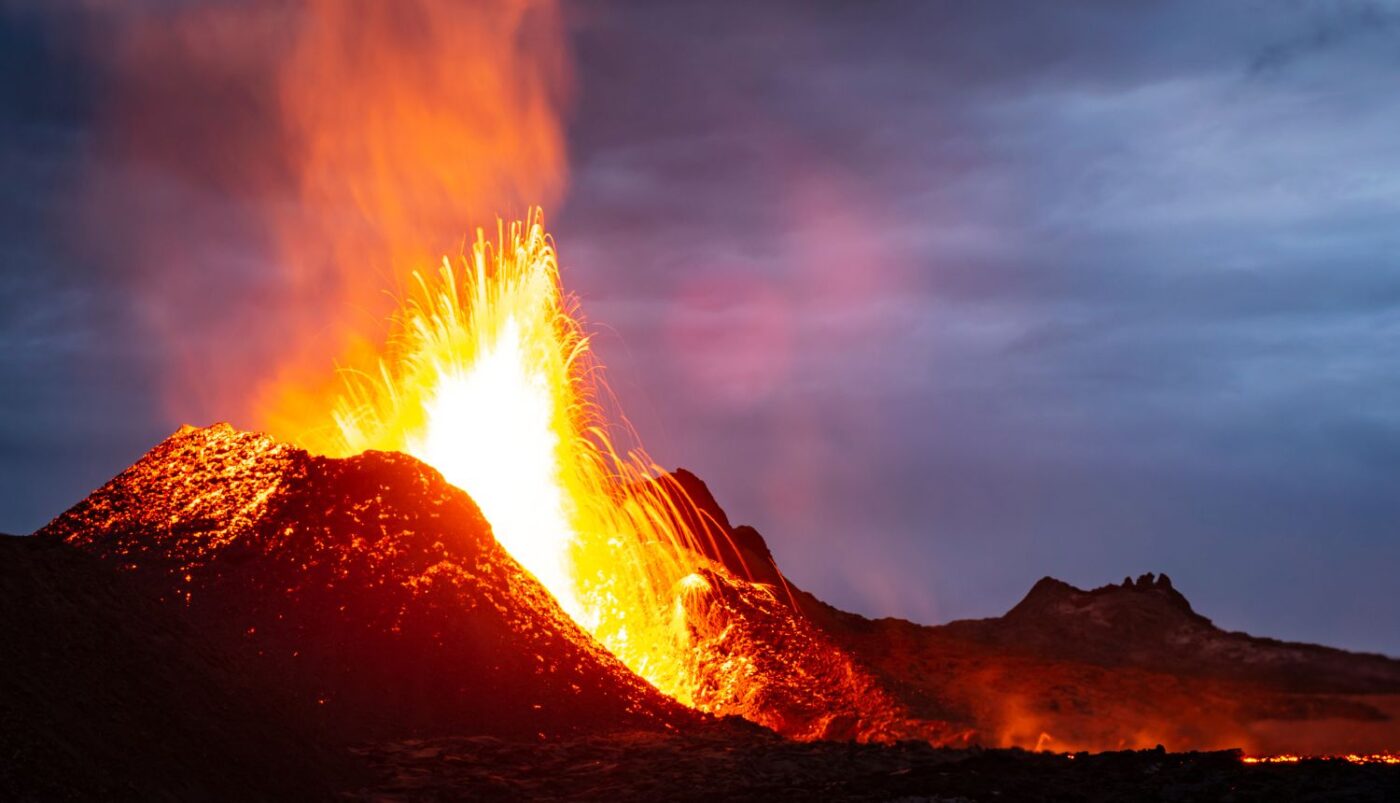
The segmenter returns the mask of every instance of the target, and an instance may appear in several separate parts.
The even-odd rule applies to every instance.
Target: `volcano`
[[[501,546],[470,496],[414,457],[383,451],[332,459],[222,424],[181,430],[30,538],[7,541],[6,595],[27,602],[29,627],[9,632],[19,655],[51,657],[10,663],[29,704],[16,710],[29,727],[87,735],[72,742],[94,768],[83,789],[139,789],[157,799],[170,790],[170,772],[147,769],[144,779],[110,737],[127,728],[158,734],[139,754],[183,766],[217,755],[182,787],[203,798],[277,779],[269,796],[315,797],[327,788],[355,786],[368,763],[402,787],[404,777],[476,790],[482,750],[503,762],[490,772],[536,772],[532,751],[506,745],[555,744],[566,776],[609,756],[684,753],[713,758],[676,760],[677,772],[719,768],[733,749],[754,750],[779,764],[808,762],[812,779],[829,778],[829,747],[793,754],[783,743],[870,744],[875,753],[849,754],[853,773],[886,766],[937,766],[952,759],[943,753],[880,752],[876,745],[983,746],[1075,750],[1246,748],[1249,752],[1374,753],[1399,744],[1400,660],[1226,633],[1196,612],[1166,577],[1147,576],[1087,592],[1046,577],[1003,618],[926,626],[893,619],[871,620],[831,607],[786,579],[760,533],[734,524],[699,477],[681,470],[655,478],[656,493],[690,500],[677,514],[702,519],[720,535],[695,545],[699,569],[677,584],[670,603],[696,683],[688,706],[655,689],[576,623],[548,591]],[[65,788],[53,756],[32,747],[14,752],[27,792]],[[44,698],[81,701],[37,720]],[[82,715],[95,707],[111,713],[111,725]],[[106,671],[103,653],[125,656]],[[6,742],[31,743],[11,727]],[[351,745],[366,759],[346,764]],[[305,756],[293,771],[288,753]]]
[[[596,731],[693,727],[702,716],[655,690],[576,625],[539,583],[499,546],[471,498],[411,456],[377,451],[346,459],[320,458],[267,437],[220,426],[183,429],[35,535],[96,555],[119,572],[136,577],[157,599],[183,609],[213,640],[258,664],[260,674],[311,703],[322,726],[350,741],[462,731],[513,737]],[[791,737],[877,740],[908,736],[944,740],[943,722],[917,721],[824,633],[791,605],[782,586],[743,579],[722,561],[680,583],[673,601],[698,685],[696,707],[720,716],[737,714]],[[685,474],[656,480],[671,493],[699,480]],[[718,556],[736,562],[737,552]]]
[[[475,503],[432,469],[402,454],[371,452],[349,459],[320,458],[264,437],[221,426],[181,429],[127,470],[37,533],[95,555],[122,573],[134,575],[163,602],[186,609],[194,624],[221,645],[257,660],[260,674],[314,705],[326,728],[353,740],[457,729],[516,736],[594,729],[663,728],[694,721],[696,715],[652,689],[578,628],[544,589],[497,544]]]

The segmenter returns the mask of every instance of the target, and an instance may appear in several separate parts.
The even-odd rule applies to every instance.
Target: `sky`
[[[1088,588],[1150,571],[1168,573],[1198,610],[1226,629],[1400,655],[1400,193],[1400,4],[1311,2],[1027,3],[573,3],[563,13],[572,77],[565,117],[568,186],[548,213],[569,290],[577,294],[617,398],[659,464],[688,467],[706,480],[733,520],[757,526],[792,581],[847,610],[928,622],[1001,614],[1045,574]],[[132,207],[160,210],[190,258],[155,279],[208,289],[180,320],[194,342],[199,319],[223,316],[254,332],[266,256],[246,198],[110,143],[104,110],[118,92],[103,35],[103,2],[0,3],[0,532],[29,533],[119,471],[194,413],[169,401],[170,331],[150,324],[171,300],[140,280],[126,216]],[[182,129],[163,144],[203,140],[201,155],[236,150],[260,108],[224,85],[200,91],[192,119],[219,123]],[[144,112],[161,119],[190,96],[156,93]]]

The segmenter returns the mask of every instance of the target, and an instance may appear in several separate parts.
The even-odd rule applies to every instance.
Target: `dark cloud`
[[[797,581],[854,610],[932,620],[1001,612],[1042,573],[1092,585],[1145,571],[1167,571],[1204,612],[1231,628],[1400,653],[1400,632],[1390,620],[1400,501],[1392,486],[1400,463],[1400,137],[1394,78],[1400,65],[1400,30],[1388,5],[1313,3],[653,3],[581,3],[570,8],[577,67],[571,194],[553,218],[569,284],[581,294],[617,394],[657,459],[697,469],[738,519],[759,525]],[[258,231],[245,223],[219,164],[157,149],[134,165],[90,147],[91,110],[103,100],[100,46],[67,31],[90,13],[9,12],[0,40],[7,80],[0,82],[5,270],[0,279],[5,385],[0,528],[27,529],[122,465],[172,423],[148,389],[164,353],[141,337],[142,300],[124,295],[100,244],[122,232],[72,226],[74,183],[101,174],[143,204],[162,196],[202,255],[225,255],[192,271],[228,298],[256,298]],[[268,148],[255,120],[260,82],[233,70],[215,93],[179,80],[146,101],[165,107],[206,96],[212,112],[191,117],[189,145]],[[172,175],[170,164],[203,164],[209,175]]]
[[[13,6],[0,19],[0,137],[0,355],[0,515],[0,531],[29,531],[112,475],[113,466],[137,456],[162,427],[153,424],[148,388],[152,366],[129,317],[129,300],[120,295],[103,266],[83,259],[73,244],[83,235],[77,192],[89,139],[93,104],[103,82],[91,56],[79,46],[80,21],[63,10]]]
[[[1043,572],[1090,584],[1149,569],[1167,570],[1226,625],[1396,652],[1400,633],[1357,613],[1392,606],[1388,569],[1399,549],[1389,527],[1400,508],[1386,489],[1397,466],[1400,264],[1396,264],[1400,107],[1390,95],[1400,50],[1387,14],[1360,6],[1295,3],[1279,14],[1277,4],[801,4],[749,12],[714,4],[589,17],[578,38],[583,71],[573,190],[558,229],[571,280],[617,333],[601,339],[621,395],[661,459],[697,468],[736,512],[767,531],[795,577],[855,609],[920,617],[995,614]],[[744,301],[696,303],[692,287],[717,271],[762,289],[783,306],[781,348],[761,329],[737,343],[723,333],[746,330]],[[744,383],[755,354],[774,365],[780,380],[755,390]],[[697,349],[708,367],[734,359],[733,376],[693,369]],[[675,327],[711,337],[656,338]]]

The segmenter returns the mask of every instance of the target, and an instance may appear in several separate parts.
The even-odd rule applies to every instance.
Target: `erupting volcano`
[[[561,286],[553,247],[536,213],[528,221],[500,225],[494,243],[479,233],[470,253],[431,277],[416,274],[417,294],[406,301],[378,366],[346,371],[345,393],[326,417],[335,424],[304,439],[331,460],[226,427],[183,431],[45,531],[139,570],[153,570],[176,585],[161,590],[194,606],[218,605],[218,628],[233,620],[248,639],[268,640],[273,632],[323,630],[300,605],[268,622],[223,607],[251,592],[246,583],[319,598],[314,609],[366,604],[333,602],[351,592],[335,583],[322,590],[309,577],[269,579],[223,569],[230,556],[251,548],[280,563],[301,560],[302,571],[332,559],[346,576],[380,572],[360,579],[366,588],[403,583],[392,632],[426,621],[421,592],[444,582],[459,587],[478,575],[452,547],[462,535],[434,536],[414,526],[424,502],[392,496],[357,497],[368,482],[394,492],[415,472],[393,458],[395,452],[415,456],[466,495],[432,480],[422,464],[413,485],[428,483],[433,504],[478,506],[493,538],[511,558],[486,561],[523,567],[577,626],[658,692],[645,710],[670,711],[666,698],[705,713],[741,716],[795,738],[967,740],[941,721],[916,718],[804,614],[760,538],[743,542],[694,475],[665,473],[636,448],[622,455],[614,446],[599,397],[606,392],[574,307]],[[546,627],[525,617],[503,627],[525,640],[511,650],[528,650],[530,635]],[[288,512],[321,508],[300,498],[324,481],[330,486],[313,492],[330,505],[313,519]],[[319,638],[281,645],[281,651],[316,656]],[[510,614],[511,590],[490,593],[492,604]],[[438,649],[463,650],[439,632]],[[578,633],[551,641],[595,643]],[[461,674],[461,668],[441,671],[433,684]],[[152,545],[147,530],[154,524],[166,532]],[[507,730],[531,729],[529,715]],[[356,531],[377,520],[377,534]],[[447,633],[461,626],[438,621]]]
[[[641,729],[749,739],[753,733],[706,715],[734,715],[795,740],[916,741],[949,748],[980,744],[1057,750],[1244,748],[1268,756],[1308,750],[1389,761],[1400,665],[1390,659],[1225,634],[1196,613],[1164,575],[1085,592],[1047,578],[1003,618],[932,627],[847,615],[788,583],[758,532],[733,525],[703,483],[688,471],[664,472],[637,449],[615,448],[600,374],[574,301],[563,291],[554,249],[537,212],[525,221],[499,224],[494,241],[479,233],[467,255],[415,280],[377,364],[343,368],[344,392],[299,447],[224,426],[183,430],[37,534],[98,555],[158,599],[181,607],[223,649],[251,663],[250,676],[290,693],[298,715],[352,742],[469,731],[546,738]],[[396,767],[398,752],[375,759]]]
[[[77,4],[52,18],[78,29],[71,54],[63,35],[8,36],[20,59],[52,59],[65,91],[0,92],[41,120],[29,140],[73,149],[77,166],[0,157],[0,171],[77,176],[56,219],[85,233],[51,262],[82,264],[53,295],[92,323],[54,325],[40,302],[0,332],[67,407],[6,391],[28,407],[4,432],[0,463],[49,471],[59,501],[0,539],[0,800],[1400,800],[1400,659],[1301,642],[1367,645],[1375,634],[1324,629],[1328,617],[1244,619],[1241,598],[1298,580],[1308,526],[1367,537],[1367,516],[1386,520],[1374,470],[1383,438],[1353,438],[1390,412],[1352,404],[1357,362],[1294,371],[1345,390],[1286,401],[1303,383],[1274,381],[1284,341],[1258,321],[1298,310],[1247,283],[1296,233],[1262,233],[1242,256],[1204,246],[1228,238],[1210,227],[1182,260],[1234,271],[1222,290],[1154,259],[1230,204],[1120,189],[1113,171],[1164,164],[1151,185],[1211,159],[1196,129],[1149,132],[1142,155],[1108,138],[1130,119],[1194,119],[1223,97],[1176,74],[1114,93],[1072,59],[1037,60],[1028,77],[1006,80],[1001,62],[1039,52],[1043,30],[977,53],[924,41],[944,20],[909,25],[916,40],[856,11],[749,9],[698,18],[549,0]],[[1316,422],[1316,439],[1367,441],[1348,458],[1297,476],[1280,458],[1318,399],[1346,396],[1340,419]],[[1095,161],[1063,172],[970,180],[986,164],[1021,164],[1038,141],[1093,130]],[[0,304],[38,285],[27,197],[4,208],[1,248],[20,243]],[[1138,243],[1139,295],[1093,309],[1102,289],[1132,282],[1070,268],[1119,258],[1122,242],[1167,219],[1159,238]],[[1341,23],[1266,48],[1250,71],[1259,83],[1361,27]],[[1281,559],[1212,565],[1233,526],[1276,531]],[[1153,349],[1207,337],[1232,340],[1228,370],[1174,363]],[[635,361],[608,352],[586,310],[662,344]],[[600,356],[666,389],[666,404],[621,403]],[[1164,573],[1093,586],[1098,575],[1163,555]],[[87,390],[93,375],[140,389],[139,404]],[[22,431],[49,428],[48,452],[7,453]],[[1286,621],[1298,642],[1218,627]],[[595,274],[617,269],[628,295],[612,307]],[[930,80],[941,59],[971,58],[958,81]],[[1361,601],[1326,600],[1356,617],[1394,617]],[[1234,597],[1210,594],[1222,576],[1250,572]],[[935,115],[919,109],[928,95],[966,97]],[[1374,170],[1334,181],[1375,195]],[[889,101],[899,125],[878,126],[866,112]],[[1295,102],[1270,102],[1241,137]],[[23,499],[35,483],[0,486],[0,501]],[[69,412],[109,406],[103,425]],[[1221,325],[1227,299],[1251,299]]]
[[[537,212],[527,220],[499,226],[494,242],[479,231],[470,251],[456,263],[446,259],[438,274],[413,274],[416,290],[395,321],[393,338],[377,367],[348,373],[348,388],[333,410],[336,429],[326,453],[355,454],[370,449],[405,452],[425,461],[477,501],[502,545],[545,586],[572,617],[632,669],[671,697],[691,705],[696,692],[683,597],[709,588],[697,572],[706,568],[701,545],[726,536],[690,510],[683,488],[665,489],[661,471],[639,450],[619,453],[602,410],[600,375],[572,301],[561,288],[554,249]]]
[[[960,754],[932,751],[980,744],[1042,750],[1248,749],[1175,763],[1165,778],[1207,775],[1227,785],[1241,769],[1393,765],[1400,661],[1224,633],[1195,611],[1164,575],[1084,592],[1047,578],[1003,618],[928,627],[843,613],[787,582],[759,533],[733,524],[702,481],[687,471],[664,472],[638,448],[617,448],[604,385],[575,302],[563,291],[555,251],[538,212],[523,221],[498,224],[494,240],[479,232],[468,253],[432,274],[418,273],[375,363],[342,368],[343,391],[298,446],[221,425],[183,429],[34,536],[11,560],[6,584],[28,589],[34,570],[56,561],[80,583],[94,576],[70,551],[90,552],[119,577],[116,605],[100,614],[114,634],[135,634],[144,605],[176,609],[163,656],[137,653],[135,670],[176,660],[213,689],[178,694],[253,695],[286,713],[264,713],[264,725],[315,760],[266,788],[317,796],[331,786],[362,783],[366,766],[395,793],[496,795],[502,778],[518,795],[552,797],[599,780],[565,780],[605,759],[628,779],[660,761],[687,778],[719,771],[737,744],[764,757],[732,794],[761,789],[768,762],[796,762],[813,787],[861,798],[926,788]],[[193,737],[163,749],[180,762],[185,750],[228,752],[219,776],[191,776],[196,788],[276,760],[232,748],[220,716],[183,726]],[[108,774],[77,780],[89,788],[150,783],[130,767],[110,771],[103,731],[62,712],[53,714]],[[535,783],[535,758],[493,742],[419,740],[463,734],[552,741],[560,752],[547,786]],[[80,706],[127,706],[62,684],[67,671],[46,663],[16,669],[43,683],[29,698],[73,697]],[[36,607],[27,617],[59,628],[92,605],[81,588],[61,581],[41,592],[62,608]],[[31,759],[31,789],[54,791],[76,781]],[[1050,765],[1016,763],[1000,771],[1029,782]],[[143,686],[144,703],[178,721],[185,717]],[[1080,752],[1061,759],[1093,777],[1104,771]],[[871,750],[831,762],[842,741],[871,743]],[[237,683],[203,666],[214,662],[239,667]],[[622,777],[596,788],[647,794]],[[1295,761],[1299,752],[1337,754],[1334,762]],[[336,751],[353,745],[360,770]],[[900,780],[855,783],[872,772]],[[798,750],[781,739],[832,746]]]

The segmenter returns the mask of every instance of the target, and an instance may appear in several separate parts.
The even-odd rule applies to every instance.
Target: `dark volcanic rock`
[[[1049,577],[1038,582],[1021,602],[999,619],[958,621],[944,627],[951,634],[1007,649],[1102,666],[1136,666],[1181,675],[1243,681],[1289,693],[1400,694],[1400,661],[1377,655],[1361,654],[1316,645],[1285,642],[1221,630],[1193,610],[1186,598],[1174,588],[1165,574],[1155,578],[1149,573],[1123,583],[1085,591]]]
[[[1304,762],[1296,765],[1246,765],[1232,752],[1171,754],[1157,749],[1068,756],[1030,753],[1018,750],[940,750],[919,742],[879,745],[828,742],[798,743],[757,734],[746,737],[648,733],[526,743],[486,738],[438,739],[377,745],[363,752],[379,774],[379,782],[348,797],[363,801],[635,801],[906,801],[924,803],[970,803],[976,801],[1321,801],[1389,802],[1400,797],[1400,766],[1354,765],[1341,760]]]
[[[701,507],[705,520],[737,542],[735,548],[701,550],[737,573],[756,565],[792,605],[822,629],[905,715],[908,726],[937,724],[936,731],[955,743],[967,734],[981,744],[1056,749],[1116,749],[1165,743],[1176,749],[1246,748],[1256,752],[1342,753],[1393,750],[1400,744],[1400,660],[1305,644],[1296,644],[1222,631],[1195,610],[1166,575],[1147,574],[1087,592],[1052,578],[1043,578],[1005,617],[927,626],[896,619],[873,620],[833,608],[785,581],[761,536],[746,527],[735,527],[701,480],[680,469],[668,477]]]
[[[694,548],[706,557],[719,563],[738,577],[785,588],[786,584],[766,543],[757,530],[747,525],[733,526],[705,483],[687,469],[679,468],[655,480],[657,484],[677,502],[676,507],[685,530],[705,534],[698,538]],[[687,498],[691,504],[678,503]]]
[[[253,660],[259,675],[313,704],[319,724],[344,741],[426,734],[475,733],[528,736],[578,731],[662,728],[695,721],[698,716],[648,686],[574,624],[546,591],[497,544],[475,504],[432,469],[404,455],[372,452],[344,460],[316,457],[266,437],[219,427],[184,429],[37,534],[89,552],[154,589],[166,604],[184,609],[213,642]]]
[[[357,774],[347,755],[321,747],[322,735],[300,724],[308,707],[272,688],[251,683],[239,658],[208,643],[172,606],[162,605],[130,578],[119,575],[93,557],[50,539],[0,536],[0,798],[8,801],[117,800],[315,800],[329,798],[337,788],[352,784]]]
[[[836,609],[786,582],[774,564],[770,576],[779,578],[784,597],[828,635],[908,718],[908,725],[937,723],[942,735],[968,734],[980,744],[1058,749],[1114,749],[1166,743],[1176,749],[1246,748],[1256,752],[1342,753],[1393,750],[1400,744],[1400,660],[1305,644],[1296,644],[1222,631],[1197,612],[1166,575],[1146,574],[1088,592],[1049,577],[1038,581],[1027,596],[1003,617],[930,627],[896,619],[872,620]],[[725,533],[739,533],[699,479],[679,471],[674,478]],[[756,532],[744,541],[760,560],[744,563],[772,562],[766,545]]]
[[[734,527],[707,487],[693,474],[682,468],[653,480],[669,498],[681,532],[694,533],[691,548],[712,563],[682,580],[676,600],[677,622],[683,624],[691,675],[697,679],[691,702],[707,712],[745,717],[790,738],[883,741],[918,739],[944,744],[967,745],[968,730],[939,720],[913,716],[879,681],[800,611],[764,540],[752,527]]]
[[[1292,644],[1221,631],[1196,612],[1166,579],[1145,579],[1086,592],[1047,577],[1004,617],[928,627],[896,619],[871,620],[831,608],[805,592],[794,592],[802,608],[917,716],[965,723],[984,745],[1066,750],[1141,747],[1162,743],[1176,750],[1240,747],[1254,753],[1339,753],[1393,750],[1400,744],[1400,661],[1304,644]]]

